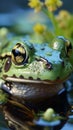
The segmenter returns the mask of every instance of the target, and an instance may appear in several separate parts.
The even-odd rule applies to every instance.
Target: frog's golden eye
[[[25,48],[24,47],[21,43],[17,43],[16,45],[12,50],[12,60],[15,65],[21,65],[25,64],[28,60],[28,55]]]

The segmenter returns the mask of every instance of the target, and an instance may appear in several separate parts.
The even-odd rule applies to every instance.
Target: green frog
[[[69,40],[66,39],[62,36],[58,36],[50,43],[45,43],[39,44],[31,43],[27,41],[23,38],[14,38],[6,43],[7,47],[3,49],[0,55],[0,78],[2,79],[1,83],[1,87],[0,87],[3,91],[9,95],[8,101],[4,108],[4,112],[7,119],[9,120],[11,119],[13,123],[14,117],[12,120],[10,117],[10,110],[13,114],[15,109],[17,112],[17,113],[22,112],[21,116],[22,115],[25,114],[26,116],[21,120],[24,120],[24,118],[28,120],[32,120],[34,117],[34,112],[31,111],[33,110],[35,111],[39,103],[42,102],[55,95],[61,90],[63,89],[63,82],[67,80],[73,71],[73,62],[72,57],[73,53],[73,49],[72,45]],[[37,109],[42,109],[42,106],[39,106],[41,107]],[[14,106],[13,109],[12,108],[12,106]],[[30,108],[31,110],[28,109]]]

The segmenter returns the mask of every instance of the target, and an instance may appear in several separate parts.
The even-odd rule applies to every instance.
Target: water
[[[0,113],[0,130],[9,130],[9,128],[8,128],[3,115],[4,114]]]

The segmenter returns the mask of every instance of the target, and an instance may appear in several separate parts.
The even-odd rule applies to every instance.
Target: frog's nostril
[[[46,67],[47,69],[52,70],[53,68],[51,63],[49,62],[47,62]]]

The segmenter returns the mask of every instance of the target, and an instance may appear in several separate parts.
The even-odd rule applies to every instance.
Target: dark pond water
[[[9,127],[8,129],[7,125],[5,121],[2,113],[0,113],[0,130],[9,130]]]

